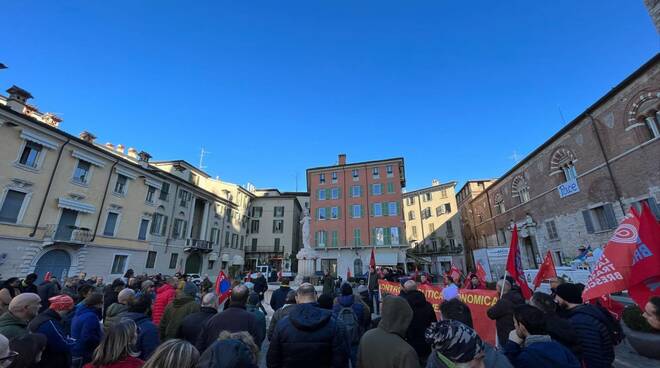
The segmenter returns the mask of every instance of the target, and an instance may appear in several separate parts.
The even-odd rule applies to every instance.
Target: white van
[[[558,276],[564,278],[567,282],[574,283],[579,283],[586,284],[590,273],[588,270],[574,269],[570,267],[565,266],[555,267]],[[529,269],[524,271],[525,277],[529,286],[533,291],[533,282],[539,270],[537,269]],[[542,282],[537,291],[544,292],[550,294],[551,292],[550,288],[549,281],[546,280]]]

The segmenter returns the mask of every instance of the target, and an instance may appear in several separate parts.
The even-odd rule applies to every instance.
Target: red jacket
[[[86,364],[83,368],[139,368],[144,365],[144,361],[140,360],[140,359],[129,356],[120,361],[114,363],[109,365],[95,366],[90,363]]]
[[[168,304],[175,298],[176,294],[176,290],[170,284],[165,284],[155,291],[157,295],[152,307],[152,319],[155,325],[159,325],[161,319]]]

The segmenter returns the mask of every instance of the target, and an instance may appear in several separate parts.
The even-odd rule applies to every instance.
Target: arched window
[[[526,179],[522,175],[518,175],[513,179],[512,186],[512,196],[519,198],[520,203],[524,203],[530,200],[529,188]]]
[[[577,178],[577,173],[574,165],[577,160],[575,156],[572,151],[566,148],[558,148],[553,154],[550,161],[550,176],[558,174],[563,174],[565,180],[568,181]]]
[[[505,210],[504,200],[501,192],[499,192],[495,194],[494,201],[497,214],[501,214],[505,212],[506,208]]]
[[[358,258],[354,260],[354,272],[355,276],[361,276],[363,273],[363,269],[362,271],[363,265],[362,260]]]
[[[628,125],[625,131],[635,130],[639,132],[643,141],[660,137],[660,91],[654,92],[644,92],[637,97],[632,99],[632,104],[628,112]]]

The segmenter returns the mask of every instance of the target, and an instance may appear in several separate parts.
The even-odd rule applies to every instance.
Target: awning
[[[243,265],[245,264],[243,256],[235,255],[232,260],[232,265]]]
[[[211,261],[217,261],[218,259],[218,254],[214,252],[215,253],[210,253],[208,257],[208,260]]]
[[[81,202],[71,199],[60,197],[58,200],[58,207],[72,210],[85,213],[94,213],[96,210],[95,206]]]
[[[396,266],[397,264],[397,253],[380,253],[376,252],[375,255],[376,265],[383,266],[387,266],[391,265]]]
[[[230,260],[230,255],[226,253],[221,255],[223,256],[221,258],[223,263],[224,262],[229,262]]]

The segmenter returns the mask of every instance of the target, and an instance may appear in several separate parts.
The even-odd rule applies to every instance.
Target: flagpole
[[[502,280],[506,281],[504,282],[502,284],[500,296],[500,299],[502,299],[504,292],[506,282],[507,271],[505,268],[505,272]]]

